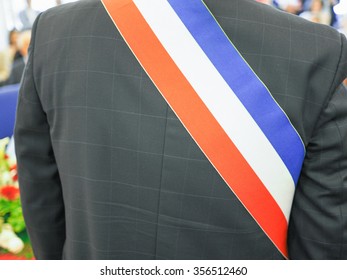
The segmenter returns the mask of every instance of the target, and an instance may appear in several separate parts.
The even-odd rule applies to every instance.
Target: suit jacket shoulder
[[[332,93],[341,82],[346,71],[346,38],[330,27],[312,23],[299,17],[282,12],[272,7],[249,0],[241,1],[209,1],[205,1],[229,37],[259,77],[265,83],[276,100],[287,114],[304,141],[306,145],[312,134],[312,130],[322,109],[331,97]]]

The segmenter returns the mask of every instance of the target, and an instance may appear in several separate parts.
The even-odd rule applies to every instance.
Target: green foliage
[[[9,158],[6,154],[6,148],[9,142],[9,138],[0,139],[0,234],[3,224],[9,224],[18,237],[25,243],[24,249],[21,253],[17,254],[18,257],[32,259],[33,257],[33,253],[30,245],[30,241],[26,229],[22,211],[21,202],[19,196],[18,182],[16,176],[16,164],[15,159]],[[0,248],[0,255],[9,253],[6,249]]]
[[[1,198],[0,201],[0,217],[3,217],[5,223],[7,223],[11,225],[16,233],[22,232],[25,228],[24,218],[23,217],[20,199],[17,199],[13,201],[11,201]]]

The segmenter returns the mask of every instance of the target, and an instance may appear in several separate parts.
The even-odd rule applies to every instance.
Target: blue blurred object
[[[11,137],[13,134],[15,119],[17,102],[19,89],[20,85],[19,84],[6,86],[0,88],[0,139],[7,137]]]

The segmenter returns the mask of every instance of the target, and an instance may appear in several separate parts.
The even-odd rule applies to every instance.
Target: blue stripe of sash
[[[271,94],[227,37],[207,8],[201,0],[168,0],[171,6],[199,45],[227,83],[251,115],[279,155],[291,174],[296,185],[300,173],[305,153],[305,149],[300,137],[283,111],[273,98]]]

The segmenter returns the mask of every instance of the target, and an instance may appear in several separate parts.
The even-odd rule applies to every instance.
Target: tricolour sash
[[[205,155],[230,188],[283,255],[287,258],[287,226],[296,184],[301,170],[305,149],[300,137],[286,115],[273,98],[269,91],[253,71],[225,34],[203,2],[198,0],[102,0],[107,11],[126,42],[142,66],[167,102]]]

